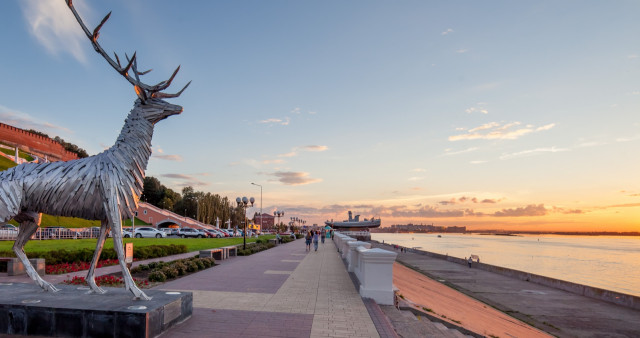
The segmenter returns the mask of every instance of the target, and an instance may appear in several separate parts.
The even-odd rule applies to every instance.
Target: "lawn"
[[[0,156],[0,171],[5,170],[12,167],[16,166],[16,163],[8,159],[3,156]]]
[[[124,238],[125,243],[131,242],[134,243],[134,249],[139,246],[160,245],[186,245],[188,252],[240,244],[243,244],[243,238],[204,238],[200,239],[196,238],[163,238],[159,239],[153,238]],[[44,252],[63,249],[70,250],[77,250],[86,248],[91,249],[95,249],[97,239],[69,239],[67,240],[30,240],[25,247],[25,252]],[[13,241],[0,241],[0,251],[12,250]],[[113,240],[109,237],[105,242],[104,248],[113,248]],[[262,239],[274,238],[274,235],[259,236]],[[255,242],[256,238],[247,238],[247,243]]]

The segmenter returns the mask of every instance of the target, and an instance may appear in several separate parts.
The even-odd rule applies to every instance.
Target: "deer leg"
[[[19,232],[17,237],[14,243],[13,250],[24,266],[28,276],[38,284],[42,288],[46,291],[56,292],[60,290],[41,278],[31,264],[24,251],[24,246],[37,229],[40,221],[40,213],[27,212],[21,213],[13,218],[20,223]]]
[[[86,279],[87,282],[90,288],[93,293],[103,294],[107,291],[98,286],[95,282],[95,270],[98,262],[108,233],[110,228],[108,222],[103,220],[101,223],[101,227],[93,257]]]
[[[114,247],[117,254],[123,277],[125,284],[125,288],[134,294],[135,299],[152,300],[143,291],[139,289],[135,283],[125,262],[124,250],[122,236],[122,227],[120,213],[118,208],[117,197],[109,197],[109,201],[104,204],[106,204],[108,221],[112,226],[112,232]]]

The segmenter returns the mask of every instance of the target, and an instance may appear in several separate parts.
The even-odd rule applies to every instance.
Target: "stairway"
[[[439,322],[433,322],[426,317],[422,316],[416,316],[413,312],[406,310],[399,310],[393,306],[379,306],[391,322],[397,334],[401,337],[407,338],[422,337],[466,338],[473,338],[474,336],[464,334],[454,328],[450,328]]]

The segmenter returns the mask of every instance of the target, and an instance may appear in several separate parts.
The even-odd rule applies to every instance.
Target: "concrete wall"
[[[605,301],[630,308],[640,310],[640,297],[575,283],[535,274],[512,269],[483,263],[474,262],[472,266],[478,269],[507,276],[558,289],[596,299]],[[409,251],[435,258],[443,259],[457,264],[468,265],[467,261],[463,259],[431,252],[413,249],[409,249]]]
[[[17,146],[22,150],[36,155],[42,157],[46,155],[49,161],[66,161],[79,158],[76,154],[65,150],[63,146],[49,138],[34,134],[19,128],[0,123],[0,140],[13,146]]]

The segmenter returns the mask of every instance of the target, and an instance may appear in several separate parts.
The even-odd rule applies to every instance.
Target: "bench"
[[[202,258],[213,258],[216,260],[221,260],[225,259],[225,250],[221,248],[216,248],[214,249],[200,250],[199,255]]]
[[[238,247],[234,245],[235,246],[228,246],[220,248],[225,250],[225,259],[231,256],[237,256],[237,249]]]
[[[0,257],[0,261],[7,261],[7,276],[14,276],[19,275],[26,274],[26,270],[23,264],[18,258],[14,257]],[[30,262],[40,276],[45,276],[45,258],[35,258],[33,259],[29,259]]]
[[[269,241],[268,239],[269,243],[271,243],[277,246],[279,243],[278,239],[269,239]]]

